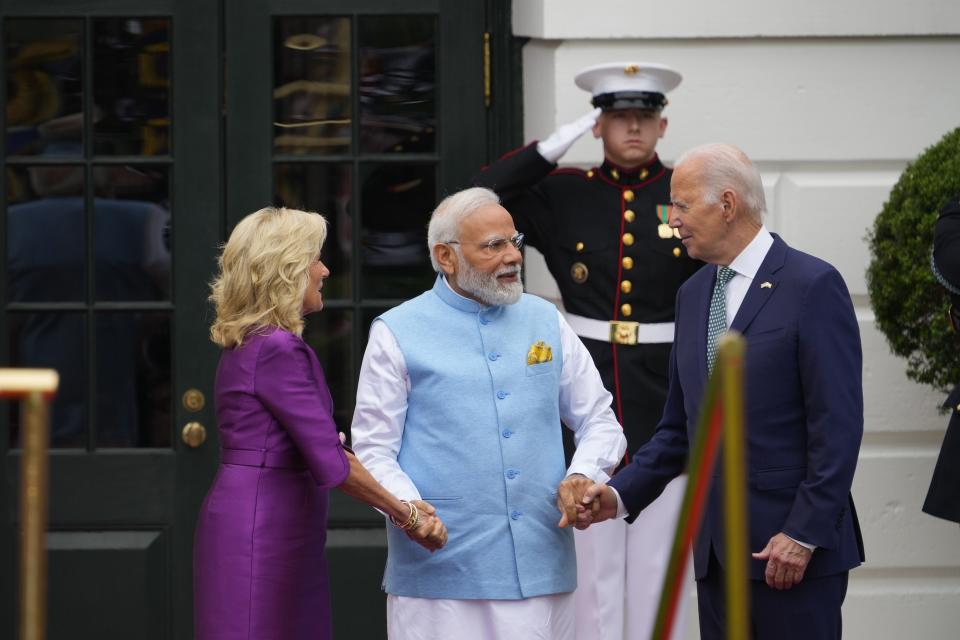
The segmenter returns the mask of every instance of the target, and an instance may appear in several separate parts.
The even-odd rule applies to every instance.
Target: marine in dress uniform
[[[944,407],[950,411],[951,417],[922,511],[931,515],[960,523],[960,384],[949,395]],[[954,330],[960,332],[960,193],[943,208],[935,228],[932,266],[936,277],[950,294],[950,320]],[[959,334],[955,348],[960,348]]]
[[[662,412],[666,395],[669,354],[672,346],[675,296],[679,286],[703,264],[689,256],[668,222],[671,170],[661,162],[654,149],[667,126],[661,111],[667,105],[666,93],[680,84],[680,73],[661,65],[642,63],[611,63],[585,69],[576,76],[577,86],[592,93],[594,111],[561,128],[545,140],[509,153],[483,170],[473,182],[497,191],[528,243],[541,251],[560,291],[567,320],[584,342],[614,398],[614,409],[626,433],[629,453],[650,440]],[[577,533],[578,572],[577,611],[578,638],[648,638],[682,490],[682,482],[669,489],[660,508],[656,504],[629,528],[620,520]],[[587,170],[557,167],[556,161],[580,136],[590,130],[604,141],[604,163]],[[622,119],[620,129],[611,131],[615,119]]]

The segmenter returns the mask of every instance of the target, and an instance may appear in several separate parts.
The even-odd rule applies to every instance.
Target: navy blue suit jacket
[[[863,545],[850,493],[863,430],[862,363],[860,336],[850,296],[839,273],[828,263],[793,249],[776,236],[730,328],[743,334],[747,342],[745,361],[745,403],[748,479],[749,544],[754,553],[764,548],[770,538],[779,532],[817,546],[804,576],[814,577],[846,571],[863,562]],[[707,265],[690,278],[678,291],[676,307],[676,335],[670,363],[669,388],[664,412],[653,439],[634,453],[631,462],[611,479],[632,519],[661,493],[667,482],[684,471],[707,380],[706,327],[717,266]],[[723,521],[717,463],[700,533],[694,547],[696,578],[706,576],[711,544],[719,560],[724,563]],[[750,576],[757,581],[763,579],[765,561],[750,560]]]

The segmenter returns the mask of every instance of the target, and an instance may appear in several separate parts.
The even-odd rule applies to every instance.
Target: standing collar
[[[623,168],[605,159],[599,169],[602,175],[609,181],[626,186],[639,184],[658,175],[664,168],[657,154],[654,154],[653,158],[644,165],[628,169]]]
[[[752,280],[755,276],[770,249],[773,244],[773,237],[763,224],[756,235],[737,257],[730,263],[729,268],[735,271],[738,275],[742,275]]]

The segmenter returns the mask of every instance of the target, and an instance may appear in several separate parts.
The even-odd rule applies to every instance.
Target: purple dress
[[[200,512],[194,549],[196,640],[325,640],[331,637],[330,597],[324,551],[329,488],[342,484],[349,472],[349,463],[341,446],[333,419],[331,397],[315,353],[298,337],[278,328],[266,329],[262,335],[248,335],[242,347],[222,351],[214,390],[221,445],[221,465]]]

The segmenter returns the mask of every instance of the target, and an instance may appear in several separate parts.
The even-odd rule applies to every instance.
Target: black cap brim
[[[664,94],[657,92],[625,91],[601,94],[594,96],[592,100],[592,106],[601,108],[604,112],[624,109],[637,109],[659,111],[669,103]]]

